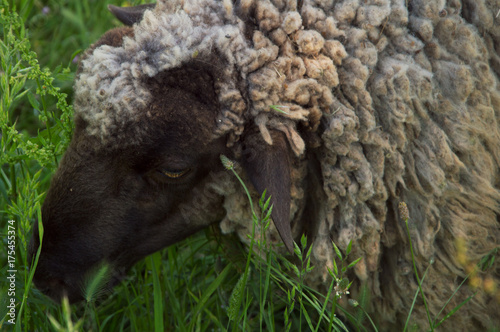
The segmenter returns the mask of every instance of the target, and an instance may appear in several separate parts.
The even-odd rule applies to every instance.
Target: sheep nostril
[[[66,287],[66,283],[62,279],[56,278],[46,278],[48,279],[40,278],[35,278],[34,283],[38,290],[47,295],[53,298],[56,297],[60,297],[64,292]]]

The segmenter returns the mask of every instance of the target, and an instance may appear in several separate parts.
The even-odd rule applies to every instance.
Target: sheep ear
[[[154,2],[153,4],[145,4],[132,7],[119,7],[112,5],[108,5],[108,10],[119,20],[127,26],[131,26],[141,20],[145,11],[149,9],[153,9],[155,6]]]
[[[266,196],[271,196],[271,204],[273,204],[272,217],[281,238],[289,252],[293,253],[293,240],[290,222],[290,204],[291,200],[290,193],[291,186],[289,153],[285,136],[282,132],[274,131],[271,135],[273,142],[272,146],[265,142],[259,132],[248,135],[244,138],[243,165],[253,185],[261,195],[265,189],[267,189]]]

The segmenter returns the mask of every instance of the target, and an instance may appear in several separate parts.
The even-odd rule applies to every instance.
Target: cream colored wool
[[[363,258],[354,270],[351,297],[356,298],[363,286],[369,290],[371,298],[369,311],[381,330],[400,329],[404,324],[417,289],[405,225],[398,213],[399,202],[404,201],[409,207],[411,235],[420,277],[428,269],[423,285],[433,319],[467,275],[467,264],[458,257],[459,241],[465,241],[467,261],[473,264],[500,244],[500,125],[500,95],[498,91],[500,71],[500,18],[496,14],[500,8],[500,0],[336,0],[304,0],[300,8],[296,0],[261,1],[241,0],[235,9],[232,1],[188,0],[184,1],[160,1],[155,10],[146,12],[143,21],[134,26],[135,37],[126,39],[121,47],[100,46],[83,62],[84,72],[77,81],[75,109],[90,124],[88,131],[109,145],[140,145],[141,132],[149,129],[132,125],[148,114],[141,111],[151,98],[142,79],[216,52],[228,65],[221,69],[224,79],[217,86],[221,107],[218,130],[213,137],[230,134],[229,145],[236,148],[245,123],[254,122],[268,144],[272,144],[269,129],[285,132],[294,155],[291,220],[295,236],[301,232],[303,220],[316,225],[313,247],[313,262],[316,266],[307,282],[323,292],[329,284],[328,268],[335,256],[331,240],[343,249],[353,240],[351,259]],[[479,289],[477,295],[441,326],[444,330],[480,331],[500,325],[500,296]],[[226,216],[220,226],[225,233],[237,232],[245,243],[251,230],[250,208],[241,187],[228,174],[227,181],[212,184],[225,198]],[[304,178],[311,170],[306,165],[313,152],[319,157],[322,185],[307,189],[318,197],[317,221],[302,216],[305,205]],[[429,328],[425,309],[419,297],[410,320],[422,330]],[[437,320],[476,291],[463,285]],[[500,270],[497,257],[496,263],[483,278],[491,278],[498,285]],[[272,227],[268,235],[272,242],[279,243],[279,235]],[[134,136],[121,130],[124,126],[133,128]],[[273,110],[269,105],[276,105],[286,113]]]

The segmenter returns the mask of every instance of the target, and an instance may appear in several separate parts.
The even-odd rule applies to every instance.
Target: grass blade
[[[457,312],[462,306],[468,302],[475,296],[477,292],[470,296],[457,306],[434,326],[434,328],[436,328],[440,325],[447,319]]]
[[[199,303],[197,305],[193,311],[193,317],[196,317],[202,311],[206,304],[209,299],[226,278],[231,270],[231,266],[232,265],[228,264],[214,281],[210,284],[201,298]]]
[[[161,254],[162,253],[158,252],[150,256],[151,265],[152,269],[153,285],[154,293],[154,314],[155,332],[160,332],[164,331],[163,308],[163,304],[164,300],[162,294],[163,294],[159,280],[157,268],[157,264],[161,266]]]

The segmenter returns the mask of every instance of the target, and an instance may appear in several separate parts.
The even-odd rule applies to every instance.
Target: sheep
[[[322,292],[334,255],[332,240],[344,251],[352,240],[353,256],[362,258],[352,273],[354,299],[362,288],[369,290],[373,304],[369,309],[383,330],[397,329],[403,326],[417,288],[405,225],[398,208],[401,201],[407,204],[416,267],[421,273],[428,268],[423,286],[431,315],[436,315],[467,275],[467,267],[500,246],[500,128],[499,57],[500,34],[499,1],[471,0],[366,0],[269,0],[261,1],[167,0],[131,9],[109,8],[127,26],[110,30],[86,52],[75,82],[75,132],[71,143],[52,182],[43,206],[44,243],[35,276],[36,286],[58,300],[65,293],[72,302],[80,299],[81,277],[101,261],[111,262],[119,275],[142,257],[180,240],[213,223],[218,223],[223,233],[237,233],[244,243],[251,228],[249,204],[239,184],[219,162],[221,153],[236,161],[236,168],[254,188],[253,195],[258,198],[265,188],[272,199],[274,224],[266,235],[282,255],[292,250],[293,240],[306,233],[312,246],[312,263],[317,267],[306,282]],[[446,329],[479,330],[500,325],[499,302],[493,293],[481,291],[442,326]],[[444,311],[448,312],[474,292],[474,288],[462,286]],[[424,307],[417,303],[412,314],[412,321],[424,329],[427,319]],[[484,277],[499,283],[499,264],[495,261]],[[38,248],[38,231],[35,226],[31,248]]]

